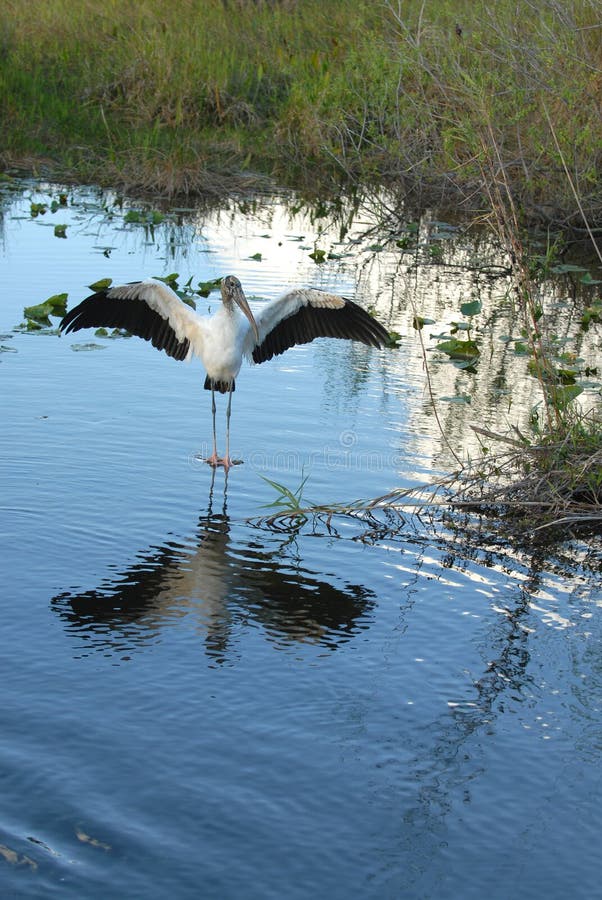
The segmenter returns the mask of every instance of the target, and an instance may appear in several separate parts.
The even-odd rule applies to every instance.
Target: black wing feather
[[[178,360],[186,359],[189,349],[189,339],[179,341],[168,320],[155,311],[143,299],[128,299],[109,297],[107,288],[88,297],[66,314],[60,325],[60,331],[67,333],[91,327],[101,327],[122,328],[137,336],[150,341],[154,347],[165,352],[170,356]]]
[[[279,322],[252,351],[252,356],[255,363],[260,363],[268,360],[295,345],[309,342],[319,337],[330,337],[360,341],[370,346],[381,347],[386,345],[389,336],[387,330],[361,307],[352,301],[345,298],[345,305],[337,308],[304,305],[295,313]]]

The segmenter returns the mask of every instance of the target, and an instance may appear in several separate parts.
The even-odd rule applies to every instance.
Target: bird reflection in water
[[[314,642],[334,649],[366,625],[365,618],[374,604],[374,594],[363,585],[328,581],[324,576],[305,568],[295,552],[295,534],[281,535],[246,525],[235,527],[236,539],[227,512],[227,479],[225,484],[221,511],[213,512],[213,476],[207,511],[201,516],[195,536],[188,543],[169,542],[141,553],[130,567],[104,582],[95,590],[61,593],[50,601],[70,634],[78,634],[78,651],[108,651],[123,657],[161,638],[162,632],[186,619],[203,635],[207,655],[215,662],[231,661],[231,647],[234,635],[249,625],[262,628],[267,640],[282,648],[294,642]]]

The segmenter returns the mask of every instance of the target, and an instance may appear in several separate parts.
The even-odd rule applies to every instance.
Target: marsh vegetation
[[[488,179],[504,177],[522,214],[542,220],[582,225],[582,213],[597,222],[602,214],[599,101],[602,75],[599,4],[593,0],[528,2],[397,2],[293,0],[207,0],[203,2],[143,0],[135,4],[33,0],[28,4],[7,0],[0,12],[0,116],[4,124],[0,154],[3,166],[18,165],[41,172],[173,196],[264,184],[266,178],[304,190],[337,193],[342,185],[395,184],[399,195],[419,207],[429,204],[489,212]],[[567,164],[581,199],[578,205],[564,173]]]
[[[503,497],[550,521],[569,520],[578,511],[590,523],[600,520],[600,409],[575,403],[584,382],[599,377],[599,354],[587,359],[558,337],[540,287],[549,276],[564,276],[583,287],[578,313],[582,330],[600,328],[602,264],[598,241],[602,219],[600,101],[602,48],[599,4],[591,0],[489,3],[355,2],[206,0],[201,4],[144,0],[134,4],[34,0],[29,5],[7,2],[0,13],[0,114],[4,122],[0,159],[8,172],[23,168],[167,199],[215,196],[278,185],[293,188],[310,200],[314,221],[338,215],[343,237],[367,200],[380,211],[373,248],[397,248],[401,263],[413,251],[435,264],[445,262],[444,244],[455,228],[444,222],[425,237],[417,231],[418,212],[431,205],[465,227],[490,228],[501,250],[508,279],[502,296],[516,308],[521,325],[508,344],[528,358],[528,373],[540,383],[541,403],[533,412],[529,433],[486,431],[479,460],[455,458],[461,500],[473,500],[476,483],[490,499]],[[460,302],[457,319],[437,340],[437,349],[467,373],[485,363],[487,326],[478,295]],[[164,221],[165,209],[129,208],[124,221],[152,231]],[[28,321],[29,330],[42,327],[58,298],[52,295]],[[333,250],[315,243],[309,255],[317,266],[337,257]],[[587,264],[574,263],[574,239],[585,239]],[[423,341],[424,310],[413,310],[417,340]],[[509,495],[496,482],[512,473]],[[66,239],[66,224],[57,222],[54,236]],[[53,199],[53,213],[66,202],[64,193]],[[429,341],[422,343],[427,377]],[[47,212],[33,203],[31,216]],[[538,526],[532,515],[526,516],[527,527]]]

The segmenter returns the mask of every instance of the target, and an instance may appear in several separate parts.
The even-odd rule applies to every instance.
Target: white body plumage
[[[387,343],[388,334],[381,324],[355,303],[345,298],[315,289],[291,290],[253,314],[247,302],[239,280],[233,276],[226,276],[221,283],[222,305],[212,317],[200,316],[179,298],[175,292],[163,282],[150,278],[140,282],[102,289],[84,300],[62,319],[60,330],[66,332],[98,326],[123,328],[147,340],[177,360],[190,360],[192,356],[200,357],[207,374],[204,387],[212,391],[213,431],[213,454],[207,461],[213,465],[232,466],[229,451],[229,423],[232,392],[245,355],[252,362],[261,363],[297,344],[309,342],[318,337],[348,338],[379,348]],[[227,445],[225,458],[217,457],[215,425],[215,391],[229,394],[227,412]]]

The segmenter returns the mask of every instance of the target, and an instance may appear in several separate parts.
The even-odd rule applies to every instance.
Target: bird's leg
[[[212,455],[205,460],[209,465],[216,466],[221,464],[223,462],[218,458],[217,451],[216,428],[216,413],[215,392],[213,388],[211,389],[212,411],[212,423],[213,445],[213,450]]]
[[[226,413],[226,456],[220,461],[227,471],[233,464],[232,460],[230,458],[230,454],[229,450],[230,444],[230,417],[231,415],[232,387],[229,391],[227,408]]]

